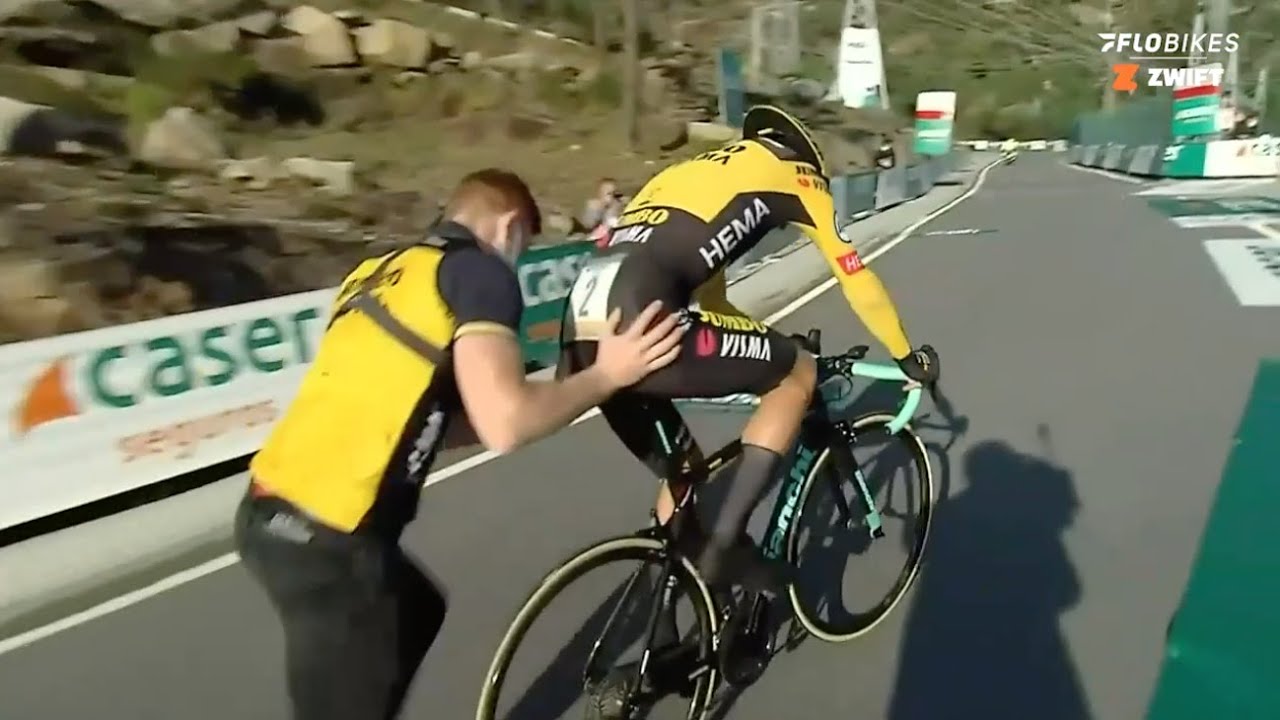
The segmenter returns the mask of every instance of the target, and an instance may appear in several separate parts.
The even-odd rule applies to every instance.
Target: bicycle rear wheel
[[[589,572],[614,563],[640,563],[642,573],[666,562],[668,549],[659,539],[637,536],[627,536],[604,541],[582,551],[546,576],[521,607],[498,646],[487,673],[475,716],[476,720],[499,720],[497,708],[510,665],[521,643],[537,618],[566,588]],[[714,657],[714,649],[719,620],[709,589],[687,560],[681,559],[672,575],[678,591],[691,600],[695,626],[690,632],[696,635],[698,660],[709,668],[695,679],[689,698],[688,720],[704,720],[718,680]],[[612,616],[600,634],[602,638],[614,620]],[[647,612],[651,605],[647,603],[643,606]]]
[[[924,443],[909,426],[890,438],[887,427],[894,417],[887,413],[864,414],[851,422],[862,446],[876,440],[898,446],[907,453],[902,482],[906,507],[887,509],[881,505],[892,501],[896,478],[869,487],[873,502],[885,517],[914,519],[914,527],[902,537],[907,557],[888,592],[866,611],[851,611],[843,607],[836,612],[831,598],[809,598],[797,584],[788,588],[791,602],[798,620],[809,633],[826,642],[846,642],[867,633],[888,616],[912,585],[922,564],[935,497],[932,470]],[[799,500],[799,516],[789,529],[788,560],[802,570],[801,528],[817,519],[839,518],[831,493],[842,492],[854,522],[861,519],[865,510],[857,481],[852,477],[838,477],[828,449],[819,456],[804,483]],[[871,542],[867,528],[860,524],[854,527],[831,529],[847,535],[857,534]],[[819,514],[823,497],[830,501],[830,512]],[[863,467],[864,474],[875,476],[882,468],[872,462],[871,473]],[[851,550],[839,551],[839,543],[830,545],[846,558]],[[843,558],[834,558],[839,568],[844,569]],[[827,545],[809,539],[810,543],[826,549]],[[883,501],[875,497],[887,488]],[[876,539],[884,543],[892,535]],[[823,617],[823,609],[830,611],[828,617]],[[841,599],[841,592],[835,592],[836,599]]]

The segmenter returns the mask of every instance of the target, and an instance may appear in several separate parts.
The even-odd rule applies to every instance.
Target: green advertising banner
[[[1177,178],[1197,178],[1204,177],[1207,143],[1186,143],[1166,146],[1163,151],[1162,176]]]
[[[1217,122],[1220,104],[1220,95],[1219,88],[1212,86],[1176,88],[1174,94],[1171,130],[1173,137],[1183,137],[1211,135],[1217,131]]]
[[[928,156],[946,155],[951,148],[953,134],[956,93],[948,91],[929,91],[918,94],[916,104],[914,150],[916,154]]]
[[[1275,482],[1280,450],[1275,441],[1280,429],[1280,360],[1264,360],[1260,365],[1213,502],[1182,599],[1168,629],[1165,655],[1154,693],[1146,715],[1147,720],[1260,720],[1280,717],[1280,618],[1275,611],[1280,601],[1280,548],[1271,539],[1270,530],[1275,524],[1274,510],[1280,501],[1280,483]]]
[[[740,55],[735,51],[721,48],[718,53],[718,91],[719,109],[721,121],[730,127],[741,128],[746,108],[745,83]]]
[[[517,265],[517,273],[526,307],[521,322],[521,339],[526,362],[544,367],[554,365],[558,351],[561,318],[566,299],[583,263],[594,251],[594,244],[589,241],[574,241],[556,245],[532,248],[522,255]]]

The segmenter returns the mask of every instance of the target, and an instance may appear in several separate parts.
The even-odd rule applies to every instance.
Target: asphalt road
[[[1131,195],[1138,187],[1066,168],[1054,157],[1024,154],[1017,165],[992,171],[983,190],[876,261],[916,341],[935,344],[943,359],[945,392],[969,427],[950,455],[949,496],[939,503],[927,566],[908,600],[876,631],[852,644],[828,647],[812,640],[778,658],[763,679],[729,706],[726,717],[741,720],[792,717],[910,720],[1140,718],[1156,676],[1166,623],[1175,609],[1258,357],[1280,355],[1280,315],[1268,308],[1242,308],[1207,259],[1199,240],[1222,233],[1180,230]],[[407,718],[470,718],[485,666],[506,623],[534,583],[572,549],[643,524],[654,485],[595,419],[524,451],[482,465],[430,488],[406,542],[449,588],[452,611],[415,687]],[[0,716],[8,720],[286,718],[280,631],[267,603],[239,566],[234,566],[0,657]],[[787,330],[823,327],[828,349],[866,340],[838,294],[827,292],[780,323]],[[568,640],[595,606],[571,599],[550,636]],[[708,416],[694,425],[707,444],[731,436],[738,424],[727,416]],[[994,231],[975,235],[924,235],[930,231],[969,228]]]

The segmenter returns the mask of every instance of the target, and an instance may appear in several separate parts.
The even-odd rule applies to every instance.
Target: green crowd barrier
[[[558,244],[536,245],[523,254],[517,264],[517,272],[525,305],[521,326],[521,340],[527,369],[532,370],[555,365],[558,354],[560,323],[571,287],[584,261],[595,252],[595,243],[579,238],[571,238]],[[925,194],[941,181],[957,164],[958,153],[928,158],[889,170],[871,171],[832,178],[831,189],[836,207],[836,221],[841,226]],[[738,265],[750,264],[765,255],[783,249],[775,243],[763,243],[739,261]]]
[[[558,349],[561,318],[572,284],[585,260],[594,253],[595,247],[591,241],[571,240],[558,245],[534,247],[522,255],[517,266],[517,273],[526,307],[521,322],[521,338],[526,364],[533,369],[555,365]]]
[[[1163,145],[1172,141],[1171,131],[1172,121],[1172,93],[1163,93],[1154,97],[1136,99],[1125,102],[1113,110],[1103,110],[1083,114],[1076,119],[1070,137],[1071,145],[1100,146],[1115,144],[1130,146]]]
[[[1070,161],[1078,165],[1116,171],[1132,175],[1178,179],[1275,177],[1280,170],[1280,138],[1250,138],[1236,140],[1191,142],[1155,145],[1132,146],[1119,144],[1099,145],[1076,145],[1071,148]]]
[[[1162,667],[1146,720],[1273,720],[1280,717],[1280,547],[1274,538],[1276,508],[1280,506],[1280,442],[1280,358],[1261,363],[1211,510],[1183,599],[1170,624]]]

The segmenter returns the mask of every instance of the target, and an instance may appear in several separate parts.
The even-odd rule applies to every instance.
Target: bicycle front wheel
[[[535,623],[551,603],[571,585],[590,572],[611,566],[634,579],[659,573],[667,558],[668,549],[658,539],[636,536],[626,536],[605,541],[581,551],[545,577],[520,608],[501,641],[490,664],[475,716],[476,720],[496,720],[522,714],[505,710],[499,714],[499,702],[511,703],[514,696],[520,695],[519,688],[504,689],[513,659]],[[693,627],[684,635],[697,645],[698,660],[708,668],[698,676],[685,696],[689,701],[688,712],[678,714],[690,720],[704,720],[718,679],[714,659],[714,650],[719,620],[709,589],[687,560],[682,559],[669,577],[675,580],[677,593],[688,598],[693,610]],[[582,658],[572,659],[573,666],[584,669],[575,676],[579,682],[587,682],[605,637],[618,623],[630,623],[618,615],[647,615],[658,599],[636,600],[637,583],[629,581],[621,591],[621,596],[610,607],[602,628],[593,631],[581,649]],[[538,707],[536,711],[547,717],[547,707]]]
[[[799,496],[799,517],[790,530],[787,556],[802,577],[817,574],[817,583],[797,582],[788,589],[797,619],[811,635],[828,642],[845,642],[865,634],[887,617],[912,586],[922,563],[935,497],[933,473],[924,443],[909,426],[891,437],[887,429],[894,416],[886,413],[870,413],[851,421],[858,441],[852,448],[870,499],[884,522],[885,536],[873,539],[865,520],[866,504],[859,481],[853,477],[838,477],[829,450],[822,453],[812,467]],[[906,559],[877,563],[877,570],[889,565],[890,589],[865,609],[849,609],[842,588],[830,586],[841,583],[849,558],[896,539],[901,541],[899,551]],[[858,457],[875,448],[870,458]],[[849,511],[847,517],[840,509],[842,505]]]

